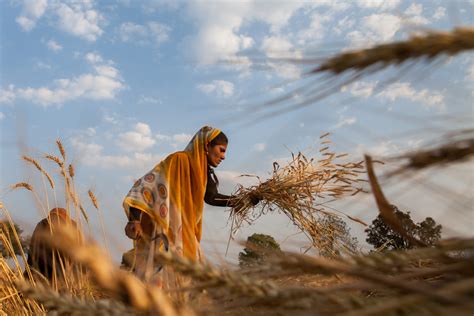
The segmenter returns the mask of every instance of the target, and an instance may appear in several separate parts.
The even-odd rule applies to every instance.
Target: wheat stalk
[[[56,188],[53,180],[50,175],[46,172],[38,162],[32,158],[27,156],[23,156],[22,159],[34,165],[48,180],[52,189]]]
[[[276,297],[279,293],[278,288],[273,282],[260,280],[251,279],[235,272],[221,270],[217,269],[208,263],[198,263],[185,257],[169,252],[158,252],[154,255],[157,261],[171,266],[177,271],[181,273],[192,277],[197,280],[207,282],[207,286],[221,286],[242,295],[251,296],[260,298],[265,297]]]
[[[62,143],[60,139],[57,139],[56,142],[57,146],[62,157],[63,158],[63,162],[67,161],[66,160],[66,152]]]
[[[95,195],[92,190],[88,190],[88,194],[92,203],[97,210],[99,210],[99,207],[97,199]]]
[[[25,182],[19,182],[17,183],[12,185],[11,188],[13,190],[20,188],[23,188],[29,191],[34,192],[33,186]]]
[[[54,162],[61,168],[65,167],[64,166],[64,163],[56,156],[48,154],[44,156],[46,157],[45,158]]]
[[[28,298],[42,304],[48,311],[48,313],[54,311],[61,315],[114,315],[137,315],[137,312],[127,307],[119,301],[111,300],[88,301],[84,301],[76,297],[66,294],[62,294],[40,285],[34,286],[25,282],[17,282],[16,286],[19,291]]]
[[[86,245],[78,244],[72,232],[61,229],[58,233],[59,238],[47,240],[77,262],[85,266],[91,271],[93,278],[100,287],[111,296],[123,301],[139,311],[159,313],[161,315],[175,316],[176,315],[193,315],[189,311],[181,313],[173,306],[168,297],[163,294],[160,289],[143,283],[134,276],[126,272],[116,268],[114,264],[103,252],[98,246],[90,244]]]
[[[327,71],[337,75],[349,70],[360,71],[368,69],[372,66],[379,65],[379,69],[385,68],[391,65],[397,65],[411,59],[419,59],[421,58],[432,59],[441,55],[455,55],[465,51],[474,49],[474,28],[470,27],[464,27],[462,28],[456,28],[450,32],[443,32],[429,31],[424,34],[411,36],[408,40],[385,44],[377,45],[371,48],[351,51],[339,54],[327,60],[318,67],[311,71],[311,73],[317,73]]]
[[[72,164],[69,164],[68,168],[69,176],[72,178],[74,178],[75,174],[74,167]]]

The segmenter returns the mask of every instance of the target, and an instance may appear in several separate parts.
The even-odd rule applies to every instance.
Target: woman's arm
[[[221,194],[218,191],[216,182],[212,178],[208,178],[208,181],[205,194],[204,201],[208,204],[214,206],[224,207],[231,206],[230,199],[231,201],[231,197],[227,195]]]
[[[204,200],[207,204],[214,206],[225,207],[232,207],[231,202],[231,196],[226,195],[218,193],[218,180],[211,167],[208,167],[208,178],[205,195]]]

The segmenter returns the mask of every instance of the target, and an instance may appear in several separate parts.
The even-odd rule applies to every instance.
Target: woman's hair
[[[212,147],[218,145],[227,145],[228,143],[228,139],[226,135],[222,132],[221,132],[208,144]]]

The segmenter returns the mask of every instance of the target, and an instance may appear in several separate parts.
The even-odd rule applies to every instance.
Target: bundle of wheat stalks
[[[325,224],[321,221],[321,216],[340,216],[329,210],[328,203],[346,196],[352,196],[362,191],[361,182],[366,181],[360,178],[364,173],[363,161],[357,162],[346,162],[348,154],[339,154],[330,150],[331,141],[327,138],[329,133],[320,136],[322,148],[318,151],[322,159],[308,158],[300,152],[296,155],[292,154],[292,159],[286,166],[280,167],[278,163],[274,162],[271,178],[256,185],[246,188],[240,185],[233,195],[230,217],[232,224],[231,234],[234,235],[244,222],[251,224],[264,213],[275,211],[280,211],[289,217],[292,221],[311,241],[313,247],[320,251],[334,252],[333,243],[342,232],[338,231],[337,226]],[[256,197],[263,201],[258,208],[254,207],[252,200]],[[344,214],[348,218],[363,224],[360,220]]]

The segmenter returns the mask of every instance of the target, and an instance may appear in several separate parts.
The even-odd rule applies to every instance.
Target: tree
[[[323,237],[327,238],[326,243],[325,249],[319,249],[319,255],[325,257],[332,257],[341,255],[341,249],[343,252],[356,253],[359,247],[357,238],[351,236],[350,229],[345,221],[338,216],[330,214],[324,214],[322,218],[319,220],[322,225],[328,228],[332,233],[329,237],[329,235]]]
[[[0,235],[4,235],[6,237],[6,241],[8,245],[4,243],[5,239],[0,240],[0,247],[1,255],[7,258],[12,256],[10,248],[13,248],[14,255],[19,255],[23,253],[21,252],[27,253],[29,244],[29,237],[22,237],[23,231],[15,222],[13,226],[7,221],[0,221]],[[21,243],[19,245],[15,237],[15,230]]]
[[[418,238],[422,241],[428,245],[434,245],[441,237],[441,233],[442,227],[441,225],[437,225],[433,218],[429,217],[428,217],[423,221],[419,223],[418,222],[417,232]]]
[[[282,252],[279,245],[272,236],[263,234],[254,233],[254,234],[248,237],[247,240],[246,245],[242,252],[239,253],[239,265],[242,267],[248,267],[258,265],[263,263],[267,259],[270,254],[277,252]]]
[[[377,249],[381,248],[389,250],[400,249],[410,249],[414,247],[409,241],[393,230],[387,225],[379,214],[376,219],[373,220],[371,225],[365,231],[367,235],[366,241]],[[436,222],[430,217],[425,218],[425,220],[417,224],[414,223],[410,216],[410,212],[402,212],[394,205],[392,205],[394,212],[402,227],[409,235],[420,240],[428,245],[434,245],[441,237],[441,232],[442,226],[436,224]]]

